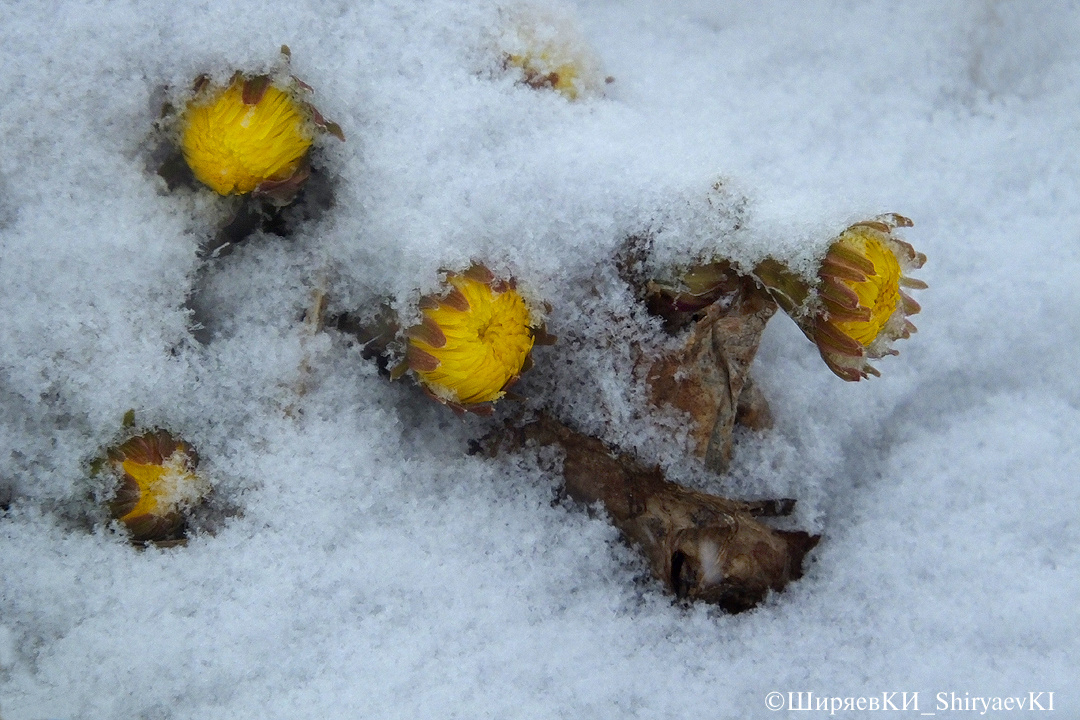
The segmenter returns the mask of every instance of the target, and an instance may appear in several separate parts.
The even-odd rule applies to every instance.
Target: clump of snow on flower
[[[801,6],[591,2],[526,11],[496,2],[245,3],[11,8],[0,28],[0,283],[0,696],[4,719],[89,717],[758,716],[769,690],[855,695],[918,690],[923,711],[939,690],[986,695],[1057,689],[1056,710],[1077,707],[1065,693],[1075,674],[1076,522],[1080,385],[1076,378],[1080,137],[1076,8],[1001,1],[947,6],[825,2]],[[734,497],[798,497],[797,523],[825,535],[806,577],[753,613],[732,617],[671,604],[605,520],[558,503],[558,457],[471,458],[467,444],[500,420],[457,419],[404,382],[389,385],[339,332],[313,333],[303,320],[317,289],[328,292],[331,313],[371,311],[385,299],[406,314],[450,270],[481,260],[552,304],[547,326],[562,342],[535,351],[536,367],[516,389],[582,427],[663,464],[685,480]],[[770,433],[741,435],[730,474],[710,477],[685,459],[677,415],[648,410],[630,346],[667,342],[637,304],[613,262],[631,235],[652,238],[653,268],[719,253],[747,267],[769,253],[805,268],[848,223],[888,210],[916,220],[905,236],[929,257],[919,334],[879,365],[885,377],[856,385],[840,382],[786,317],[771,321],[755,371],[778,421]],[[284,42],[323,115],[340,123],[349,141],[326,140],[315,157],[334,204],[284,238],[258,233],[227,255],[203,261],[197,255],[231,211],[209,192],[167,189],[154,170],[160,102],[201,74],[269,68]],[[89,524],[87,468],[134,407],[139,424],[166,426],[196,447],[217,499],[188,547],[135,551],[113,527]],[[518,84],[497,48],[509,19],[526,16],[573,22],[615,82],[580,102]]]

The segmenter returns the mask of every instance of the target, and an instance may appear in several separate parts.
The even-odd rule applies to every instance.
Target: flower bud
[[[602,95],[604,84],[612,80],[603,76],[598,61],[572,22],[565,18],[557,18],[535,10],[519,12],[512,27],[503,39],[505,67],[521,72],[521,83],[536,89],[550,89],[573,101],[589,96]]]

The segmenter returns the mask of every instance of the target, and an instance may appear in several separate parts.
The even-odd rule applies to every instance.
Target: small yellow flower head
[[[281,183],[294,177],[305,161],[314,135],[310,114],[303,103],[297,100],[295,90],[273,84],[267,76],[250,78],[240,75],[224,88],[206,81],[188,105],[181,121],[181,148],[185,159],[197,179],[221,195],[247,194],[265,183]]]
[[[118,479],[115,495],[108,505],[112,515],[127,527],[133,540],[139,542],[172,539],[183,529],[185,511],[202,500],[209,491],[209,483],[195,472],[198,460],[196,453],[186,443],[174,439],[171,434],[163,430],[155,430],[131,438],[107,452],[107,466]]]
[[[421,384],[433,397],[459,411],[488,412],[492,403],[503,397],[506,389],[532,364],[529,358],[537,332],[533,327],[533,319],[524,299],[517,291],[513,282],[497,281],[491,272],[482,266],[475,265],[464,273],[448,275],[449,292],[439,297],[429,296],[421,300],[422,322],[406,331],[408,346],[406,353],[406,366],[416,374]]]
[[[345,140],[340,126],[325,119],[307,99],[313,91],[310,87],[288,72],[291,54],[287,46],[282,46],[280,63],[272,75],[246,75],[237,71],[227,85],[216,84],[204,75],[196,81],[192,96],[173,120],[177,121],[177,143],[185,161],[197,180],[222,195],[242,195],[250,193],[267,199],[279,206],[291,202],[311,172],[308,157],[316,133],[325,132]]]
[[[844,380],[855,381],[878,373],[866,359],[898,354],[891,346],[896,339],[909,337],[916,329],[907,317],[919,313],[919,306],[902,288],[923,289],[927,284],[904,273],[922,267],[926,257],[892,234],[895,228],[911,226],[911,221],[899,215],[889,215],[876,220],[856,223],[843,232],[831,245],[820,267],[818,293],[820,308],[813,318],[812,337],[828,366]]]
[[[520,13],[504,41],[505,66],[521,71],[523,83],[535,89],[552,89],[572,101],[586,96],[602,94],[606,80],[601,72],[599,63],[573,24],[566,19],[552,17],[534,11]]]

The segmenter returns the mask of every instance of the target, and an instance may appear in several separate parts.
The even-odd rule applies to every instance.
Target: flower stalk
[[[674,351],[648,360],[647,380],[652,404],[658,407],[671,406],[686,413],[689,419],[689,434],[694,454],[702,459],[708,468],[720,474],[727,471],[733,452],[733,432],[736,424],[762,429],[771,425],[771,414],[764,396],[752,382],[750,369],[766,324],[776,310],[776,304],[752,279],[738,275],[727,262],[718,262],[690,268],[675,284],[649,283],[646,300],[650,312],[663,318],[670,332],[684,331],[682,344]]]

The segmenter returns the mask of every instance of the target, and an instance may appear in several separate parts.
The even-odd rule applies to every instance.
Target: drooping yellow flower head
[[[911,221],[899,215],[889,215],[877,220],[856,223],[843,232],[831,245],[820,267],[818,293],[822,306],[814,318],[812,337],[829,367],[842,378],[853,381],[878,373],[865,359],[898,353],[891,346],[896,339],[909,337],[916,329],[907,317],[919,312],[919,306],[902,288],[922,289],[926,284],[903,273],[923,266],[926,258],[892,233],[895,228],[911,226]]]
[[[849,382],[880,374],[867,360],[898,354],[891,346],[895,340],[909,337],[917,328],[908,318],[920,311],[920,306],[903,289],[926,289],[926,283],[905,274],[922,266],[927,258],[893,233],[898,228],[911,227],[911,219],[895,214],[887,214],[874,219],[853,224],[834,240],[821,262],[815,283],[771,257],[754,267],[753,277],[817,346],[824,361],[835,374]]]
[[[197,179],[222,195],[247,194],[265,183],[286,182],[298,173],[312,143],[314,128],[308,108],[296,98],[292,90],[272,84],[269,78],[236,76],[226,88],[206,82],[182,114],[180,139],[183,156]]]
[[[150,541],[168,539],[182,529],[185,511],[202,500],[209,490],[209,483],[194,471],[199,460],[193,449],[164,430],[155,430],[133,437],[122,444],[108,450],[108,465],[118,480],[115,495],[109,505],[112,515],[127,527],[134,541]]]
[[[424,298],[421,302],[422,322],[406,331],[408,339],[407,362],[425,388],[437,399],[458,409],[479,409],[471,406],[493,402],[503,397],[505,388],[514,382],[527,367],[534,340],[533,321],[525,301],[511,282],[498,281],[485,267],[474,266],[464,273],[448,275],[450,290],[444,296]]]

